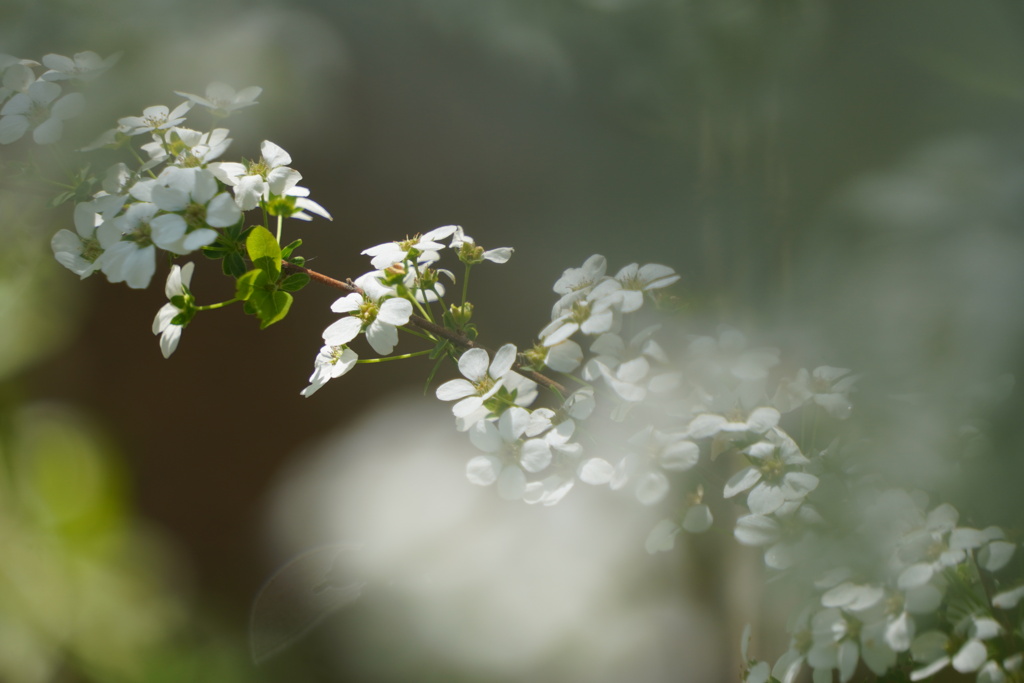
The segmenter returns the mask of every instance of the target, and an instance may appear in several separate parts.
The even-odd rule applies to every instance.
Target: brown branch
[[[482,348],[491,354],[490,350],[465,336],[413,313],[409,320],[410,324],[437,337],[442,338],[461,348]],[[284,261],[281,268],[286,271],[306,274],[314,281],[345,292],[363,294],[363,290],[349,280],[345,281],[338,280],[301,266]],[[512,367],[517,373],[535,381],[542,386],[556,391],[564,397],[568,392],[563,385],[541,373],[529,368],[518,357]]]

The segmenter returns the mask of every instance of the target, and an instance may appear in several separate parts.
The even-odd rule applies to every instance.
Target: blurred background
[[[37,60],[46,53],[124,52],[118,64],[88,91],[88,113],[68,126],[67,141],[78,146],[150,104],[177,104],[173,90],[202,93],[210,80],[264,88],[259,105],[228,120],[234,141],[225,158],[254,157],[263,138],[281,144],[333,221],[289,226],[313,268],[344,279],[367,270],[363,248],[449,223],[460,224],[485,247],[514,246],[514,259],[473,276],[479,324],[487,343],[528,345],[548,319],[554,279],[595,252],[608,255],[611,269],[634,261],[667,263],[681,273],[687,325],[703,334],[726,322],[781,350],[789,366],[842,365],[864,374],[858,410],[874,421],[881,457],[938,489],[956,477],[971,485],[947,493],[975,523],[1020,524],[1020,399],[992,400],[1024,366],[1024,5],[1016,0],[863,3],[817,0],[478,0],[390,1],[7,0],[0,8],[0,52]],[[238,310],[196,319],[172,359],[163,360],[149,324],[165,297],[157,284],[140,293],[95,277],[81,282],[53,261],[48,240],[72,215],[4,187],[0,284],[0,480],[0,679],[14,681],[568,681],[737,680],[736,624],[758,596],[707,582],[722,566],[690,546],[650,558],[642,542],[653,521],[626,500],[584,491],[552,510],[504,504],[463,478],[468,446],[450,429],[448,409],[420,396],[427,362],[361,367],[308,400],[301,397],[336,293],[311,286],[299,294],[287,321],[262,332]],[[290,609],[285,578],[336,565],[341,582],[367,582],[363,597],[334,615],[329,597]],[[246,636],[252,601],[269,576],[284,568],[264,623],[280,628],[265,647],[286,644],[322,618],[312,633],[256,668]],[[192,287],[209,302],[231,296],[216,266],[200,263]],[[988,435],[971,467],[946,466],[964,438]]]

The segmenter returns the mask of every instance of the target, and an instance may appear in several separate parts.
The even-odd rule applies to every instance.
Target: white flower
[[[159,210],[156,204],[149,202],[130,204],[123,214],[99,227],[96,231],[102,244],[110,243],[116,235],[120,235],[120,240],[110,244],[100,258],[102,270],[111,282],[126,282],[131,288],[146,288],[155,271],[156,247],[172,252],[180,246],[185,234],[185,224],[172,214],[156,215]]]
[[[241,213],[228,192],[217,193],[218,185],[213,173],[206,169],[168,166],[156,180],[137,183],[132,189],[132,194],[151,201],[166,213],[158,218],[170,229],[180,233],[181,237],[175,245],[163,248],[178,254],[186,254],[211,243],[217,238],[217,231],[211,228],[225,228],[237,224],[241,219]]]
[[[483,487],[497,482],[499,496],[509,500],[520,500],[526,491],[527,477],[525,470],[538,471],[547,465],[534,460],[532,452],[524,452],[524,444],[521,438],[530,423],[529,412],[523,408],[511,407],[503,413],[497,421],[480,420],[470,429],[470,440],[486,454],[474,457],[467,464],[467,476],[472,483]]]
[[[777,349],[767,348],[748,349],[746,337],[735,329],[724,328],[717,337],[697,337],[690,344],[685,355],[686,363],[682,370],[685,375],[713,399],[713,405],[705,407],[718,412],[729,412],[738,406],[747,410],[765,402],[765,387],[769,371],[779,363],[779,353]]]
[[[379,283],[379,271],[372,271],[356,278],[355,283],[364,293],[355,292],[338,299],[331,306],[332,311],[340,313],[351,313],[352,315],[335,322],[324,331],[323,338],[328,345],[334,346],[346,344],[357,336],[360,332],[364,332],[371,347],[380,355],[390,354],[398,340],[397,327],[407,324],[412,313],[412,305],[408,300],[395,296],[396,291]]]
[[[648,426],[629,439],[630,451],[617,465],[609,481],[610,487],[614,490],[622,488],[628,483],[632,482],[637,499],[644,505],[653,505],[661,501],[669,490],[669,480],[661,470],[680,472],[689,470],[698,463],[700,455],[698,446],[687,439],[685,433],[665,433]]]
[[[32,67],[39,66],[37,62],[19,59],[6,54],[0,54],[0,71],[3,75],[0,85],[0,104],[15,93],[24,93],[33,82],[37,81]]]
[[[851,370],[826,366],[820,366],[810,373],[805,369],[799,370],[796,377],[792,380],[780,382],[773,403],[781,412],[788,412],[800,407],[810,400],[823,408],[834,417],[844,419],[850,415],[852,408],[848,395],[859,376],[849,374]]]
[[[33,130],[33,141],[42,145],[55,143],[61,138],[63,130],[63,121],[79,115],[84,107],[85,99],[80,93],[71,93],[60,97],[61,89],[58,84],[38,79],[25,90],[14,95],[0,109],[0,144],[6,144],[19,140],[28,130]]]
[[[527,482],[522,498],[527,504],[540,504],[546,506],[553,506],[562,500],[574,486],[574,477],[558,473],[554,473],[539,481]]]
[[[845,683],[851,679],[859,660],[859,642],[850,637],[853,632],[844,614],[836,608],[827,608],[816,613],[811,620],[813,644],[807,655],[807,662],[815,671],[815,679],[819,677],[818,670],[829,671],[838,668],[840,682]]]
[[[742,414],[726,416],[709,413],[704,413],[696,416],[688,425],[689,438],[700,439],[721,435],[726,438],[737,438],[747,434],[764,434],[777,425],[781,416],[776,409],[768,407],[759,407],[754,410],[744,419]]]
[[[301,396],[310,397],[331,379],[339,377],[347,373],[358,362],[358,355],[346,346],[342,345],[334,346],[327,344],[321,348],[315,360],[315,369],[309,379],[310,385],[301,391]]]
[[[389,242],[366,249],[360,253],[371,257],[371,265],[378,269],[385,269],[393,265],[408,260],[418,265],[429,266],[440,259],[440,251],[445,245],[437,240],[445,239],[456,232],[458,226],[451,225],[440,227],[402,241]]]
[[[582,349],[579,344],[571,340],[565,340],[548,347],[537,347],[544,353],[543,362],[545,366],[557,372],[569,373],[576,369],[582,361],[584,356]]]
[[[586,299],[579,299],[570,304],[567,308],[559,313],[538,335],[544,346],[553,346],[571,337],[575,332],[580,331],[588,335],[596,335],[611,331],[616,324],[615,311],[612,300],[608,299],[593,301]]]
[[[606,258],[601,255],[596,254],[589,257],[580,268],[567,268],[553,285],[553,291],[562,296],[554,306],[552,312],[552,318],[558,317],[575,301],[584,298],[591,289],[604,279],[607,266]]]
[[[185,120],[185,116],[192,106],[192,102],[183,102],[172,110],[163,105],[156,105],[145,108],[141,116],[134,116],[124,117],[118,120],[117,131],[125,135],[132,136],[143,133],[151,133],[167,130],[178,125]]]
[[[158,312],[153,323],[153,334],[160,334],[160,347],[164,358],[168,358],[177,348],[182,330],[187,325],[188,320],[173,321],[183,315],[187,317],[192,310],[191,305],[192,296],[189,290],[192,275],[194,268],[194,263],[190,262],[181,267],[175,264],[171,268],[165,284],[165,293],[169,301]]]
[[[94,52],[90,51],[75,53],[73,58],[55,54],[47,54],[42,59],[43,64],[48,70],[41,75],[40,79],[46,81],[77,80],[85,82],[93,80],[105,72],[119,60],[121,53],[116,53],[104,59]]]
[[[188,167],[203,167],[223,154],[232,141],[227,128],[217,128],[205,133],[186,128],[176,126],[162,134],[154,133],[152,142],[140,146],[150,156],[150,162],[143,164],[143,171],[165,161],[177,166]]]
[[[175,94],[186,98],[192,102],[208,109],[215,115],[226,116],[235,111],[256,104],[256,98],[262,93],[262,88],[255,86],[246,87],[239,91],[226,84],[219,82],[211,82],[206,88],[205,97],[175,90]]]
[[[612,278],[605,279],[591,289],[587,294],[587,298],[593,301],[602,300],[616,307],[624,313],[633,312],[640,309],[643,303],[643,292],[664,287],[676,282],[679,278],[670,267],[654,264],[649,264],[642,267],[634,263],[623,268]]]
[[[299,172],[287,166],[292,160],[289,154],[275,143],[266,140],[261,143],[261,157],[259,161],[250,162],[246,165],[235,162],[215,162],[209,165],[218,179],[234,188],[235,200],[241,210],[246,211],[256,208],[260,202],[268,200],[271,194],[284,197],[302,178]]]
[[[284,196],[294,199],[289,200],[294,203],[294,207],[288,215],[288,217],[308,221],[312,220],[310,213],[318,215],[329,220],[333,220],[329,212],[322,206],[318,203],[308,198],[310,192],[308,188],[296,185],[287,190]]]
[[[926,662],[925,666],[910,673],[910,681],[919,681],[930,677],[950,664],[951,659],[948,653],[949,639],[948,635],[940,631],[934,630],[918,635],[913,641],[910,650],[914,662]]]
[[[461,226],[454,226],[455,230],[450,243],[450,247],[459,251],[459,257],[464,263],[471,264],[479,263],[485,260],[500,264],[506,263],[511,257],[514,250],[508,246],[484,251],[482,247],[477,246],[473,238],[466,236]]]
[[[489,361],[487,350],[479,348],[471,348],[464,352],[458,362],[459,370],[465,379],[450,380],[439,386],[436,391],[437,398],[444,401],[457,401],[452,410],[456,418],[465,418],[473,414],[480,414],[477,421],[485,415],[479,413],[485,401],[492,396],[501,388],[506,377],[511,371],[516,359],[517,351],[514,345],[506,344],[496,352],[493,361]],[[459,429],[469,429],[473,423],[462,422]]]
[[[109,241],[107,245],[101,243],[97,228],[104,223],[103,214],[119,212],[125,198],[109,195],[89,202],[80,203],[75,206],[74,215],[75,232],[64,229],[57,232],[51,240],[51,244],[56,260],[61,264],[84,279],[100,268],[100,258],[105,247],[117,242],[118,235],[108,235]]]
[[[800,469],[810,462],[800,451],[795,441],[779,429],[769,430],[764,439],[743,450],[752,464],[733,475],[726,484],[723,496],[728,499],[743,491],[751,489],[747,499],[747,506],[753,514],[768,515],[774,513],[788,502],[801,501],[818,485],[818,477]]]
[[[680,533],[681,527],[674,519],[666,518],[659,521],[649,533],[645,541],[645,549],[650,554],[654,554],[658,552],[666,552],[672,550],[675,544],[675,537]]]

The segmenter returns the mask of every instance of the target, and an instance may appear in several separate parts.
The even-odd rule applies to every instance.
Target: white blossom
[[[165,293],[170,302],[163,305],[156,315],[152,329],[153,333],[160,335],[160,348],[164,358],[168,358],[177,348],[184,325],[180,322],[174,322],[177,317],[187,311],[188,301],[191,297],[189,288],[194,267],[194,263],[190,262],[182,266],[172,265],[165,284]]]
[[[379,283],[379,271],[372,271],[356,278],[355,283],[362,291],[349,294],[336,300],[331,307],[333,312],[353,314],[335,322],[324,331],[323,338],[328,345],[335,346],[347,344],[362,331],[374,351],[383,356],[391,353],[398,341],[397,328],[407,324],[412,313],[412,304],[407,300],[396,296],[396,291]]]
[[[85,99],[81,93],[71,93],[60,97],[61,87],[56,83],[38,80],[29,85],[25,91],[14,94],[0,109],[0,144],[9,144],[19,139],[31,130],[33,134],[33,139],[37,144],[46,145],[55,143],[60,140],[63,132],[63,121],[79,115],[84,107]]]
[[[345,345],[334,346],[327,344],[320,349],[316,358],[314,371],[309,379],[310,384],[300,394],[305,397],[311,396],[331,379],[339,377],[347,373],[358,362],[358,355]]]
[[[75,233],[65,229],[57,232],[50,242],[56,259],[61,264],[84,279],[101,267],[100,257],[105,248],[116,242],[119,236],[115,234],[107,234],[107,245],[102,243],[96,229],[105,222],[104,215],[119,212],[125,198],[110,195],[90,201],[77,204],[74,210]]]
[[[448,237],[455,233],[459,226],[450,225],[440,227],[402,241],[387,242],[364,250],[360,253],[371,257],[371,265],[378,269],[384,269],[396,264],[409,260],[418,265],[429,266],[440,259],[440,252],[445,246],[440,240]]]
[[[201,96],[179,91],[174,91],[178,95],[184,97],[192,103],[205,107],[214,114],[220,116],[226,116],[235,111],[256,104],[256,99],[262,92],[262,88],[255,86],[250,86],[237,91],[229,85],[219,82],[212,82],[206,86],[205,96]]]
[[[486,350],[479,348],[471,348],[465,351],[459,359],[458,366],[464,379],[451,380],[439,386],[436,392],[438,399],[446,401],[457,401],[452,410],[456,418],[465,417],[475,413],[481,418],[480,411],[485,401],[498,392],[516,360],[516,346],[507,343],[495,353],[494,359],[490,360]],[[461,423],[460,429],[472,428],[472,423]]]
[[[244,165],[237,162],[214,162],[209,166],[219,180],[233,189],[236,203],[243,212],[256,208],[263,201],[267,201],[271,195],[284,196],[302,179],[301,173],[287,166],[292,160],[289,154],[279,146],[272,142],[265,140],[261,144],[261,159]]]
[[[40,79],[46,81],[56,81],[69,80],[90,81],[95,79],[104,73],[120,59],[121,53],[116,53],[105,58],[101,58],[97,53],[90,51],[78,52],[71,58],[62,55],[48,54],[43,56],[42,63],[48,70],[41,75]]]
[[[145,108],[140,116],[132,116],[124,117],[118,120],[117,131],[125,135],[132,136],[144,133],[154,133],[160,131],[164,131],[177,126],[185,120],[185,116],[192,106],[191,102],[183,102],[171,110],[165,105],[156,105]]]

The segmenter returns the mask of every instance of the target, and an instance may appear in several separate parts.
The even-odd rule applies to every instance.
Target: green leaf
[[[260,269],[255,269],[245,273],[237,278],[235,296],[236,298],[247,302],[251,297],[257,286],[266,282],[266,274]],[[261,274],[263,277],[263,283],[259,282]]]
[[[247,303],[253,303],[257,310],[256,315],[262,321],[260,326],[263,330],[270,325],[283,319],[287,314],[293,300],[291,294],[281,291],[255,290]]]
[[[297,247],[298,248],[302,243],[302,239],[297,239],[282,249],[282,258],[288,259]]]
[[[310,281],[310,277],[304,273],[294,273],[285,278],[280,284],[280,288],[285,291],[292,292],[298,291],[305,287]]]
[[[271,280],[275,281],[280,277],[282,256],[281,249],[274,235],[263,226],[256,226],[251,231],[246,239],[246,248],[250,259],[255,267],[266,271]]]
[[[237,252],[231,252],[225,257],[222,266],[224,274],[237,278],[242,276],[246,271],[246,264],[241,254]]]

